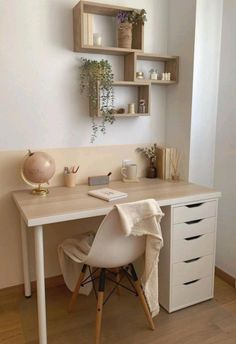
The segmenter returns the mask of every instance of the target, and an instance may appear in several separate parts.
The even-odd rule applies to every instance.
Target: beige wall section
[[[11,198],[11,192],[17,189],[21,189],[26,187],[20,176],[20,168],[21,162],[26,152],[24,151],[2,151],[0,154],[0,222],[0,269],[1,273],[0,284],[0,289],[10,286],[19,284],[23,282],[21,258],[21,243],[20,238],[19,215]],[[78,177],[78,183],[87,183],[87,176],[105,174],[111,171],[112,173],[111,179],[116,180],[120,179],[120,169],[122,159],[129,158],[138,164],[139,175],[144,177],[147,163],[140,155],[134,152],[138,145],[117,145],[115,146],[102,146],[44,150],[53,156],[56,162],[56,173],[51,182],[51,185],[63,185],[63,170],[64,166],[80,165]],[[48,277],[60,274],[57,258],[56,247],[64,238],[72,236],[79,232],[97,228],[102,218],[93,218],[47,226],[45,228],[44,234],[45,250],[45,266],[46,276]],[[29,247],[32,279],[34,279],[34,248],[32,232],[29,235]]]

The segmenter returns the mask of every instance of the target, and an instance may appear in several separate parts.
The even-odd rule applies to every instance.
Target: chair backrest
[[[117,208],[113,208],[104,219],[99,228],[96,235],[89,253],[85,262],[85,264],[96,267],[103,268],[112,268],[119,267],[123,266],[132,262],[142,255],[145,251],[146,237],[144,236],[135,236],[131,235],[127,237],[122,230],[121,224]]]

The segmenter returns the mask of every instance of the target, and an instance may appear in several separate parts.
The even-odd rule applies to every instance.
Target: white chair
[[[88,283],[88,278],[84,280],[84,276],[87,268],[91,271],[90,267],[95,267],[100,269],[98,290],[97,297],[96,326],[96,338],[95,343],[99,344],[100,341],[102,314],[104,299],[105,280],[107,274],[110,281],[111,279],[108,275],[112,274],[116,276],[114,291],[119,286],[123,286],[119,280],[121,271],[128,279],[131,284],[134,288],[135,292],[139,297],[151,329],[154,330],[154,324],[139,280],[132,263],[134,261],[144,253],[146,240],[145,236],[125,236],[122,230],[117,209],[113,208],[105,218],[99,228],[87,257],[85,261],[69,305],[69,311],[72,310],[77,298],[80,287],[84,283]],[[90,281],[94,282],[94,276],[96,275],[93,271]],[[117,268],[114,273],[113,268]]]

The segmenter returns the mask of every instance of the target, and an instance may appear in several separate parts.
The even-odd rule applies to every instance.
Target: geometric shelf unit
[[[137,89],[137,95],[134,101],[136,110],[136,114],[130,114],[126,113],[122,114],[114,114],[115,117],[126,117],[149,116],[151,103],[150,96],[150,90],[151,84],[167,86],[168,85],[176,84],[178,82],[179,60],[179,56],[162,56],[162,55],[146,53],[143,51],[144,47],[144,26],[140,23],[133,26],[132,35],[132,49],[120,48],[115,44],[115,46],[94,46],[88,39],[88,34],[91,38],[93,34],[92,30],[88,28],[88,18],[94,18],[93,16],[99,15],[111,17],[116,17],[119,10],[127,11],[131,11],[135,8],[130,8],[81,0],[73,9],[73,22],[74,44],[74,51],[77,52],[97,54],[116,55],[120,55],[124,56],[124,81],[115,81],[113,84],[115,93],[115,87],[131,87]],[[160,63],[162,64],[162,71],[171,73],[171,81],[137,79],[136,76],[138,61],[153,61],[153,64]],[[97,117],[102,117],[100,110],[100,94],[99,83],[97,86],[97,97],[98,101],[95,108],[91,106],[91,101],[89,104],[89,110],[90,116]],[[145,99],[146,113],[138,113],[138,103],[140,99]]]
[[[115,17],[120,10],[129,11],[134,9],[120,6],[116,6],[85,1],[80,1],[73,9],[73,19],[74,41],[74,52],[80,52],[91,53],[106,54],[125,55],[131,52],[143,52],[143,45],[144,29],[143,24],[139,23],[133,27],[132,34],[132,49],[120,48],[116,46],[96,46],[90,45],[85,42],[85,27],[84,29],[85,16],[86,14],[97,15],[110,16]]]
[[[147,81],[152,84],[165,85],[169,85],[174,84],[178,82],[179,60],[179,56],[166,56],[148,53],[140,52],[142,53],[132,53],[124,57],[124,76],[125,80],[133,80],[138,82],[139,80],[143,81]],[[137,61],[141,61],[139,60],[146,61],[151,61],[158,62],[163,64],[163,72],[167,72],[171,73],[171,81],[155,80],[147,79],[145,80],[136,78],[137,66]]]
[[[116,92],[116,88],[119,87],[129,87],[136,88],[137,90],[137,94],[136,99],[132,100],[135,105],[135,110],[136,110],[134,114],[125,113],[121,114],[114,114],[115,117],[126,117],[149,116],[150,114],[150,83],[144,81],[140,82],[140,81],[136,82],[132,81],[117,81],[113,83],[114,94]],[[89,105],[90,112],[90,116],[95,117],[102,117],[102,115],[100,111],[100,100],[99,83],[97,86],[97,97],[98,101],[96,105],[96,107]],[[138,104],[140,99],[142,99],[145,101],[146,111],[145,113],[139,113],[138,110]]]

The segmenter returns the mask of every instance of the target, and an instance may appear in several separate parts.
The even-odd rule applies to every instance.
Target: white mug
[[[128,164],[130,165],[126,165],[126,166],[121,168],[121,173],[124,178],[127,179],[133,180],[137,178],[137,165],[135,164]]]

